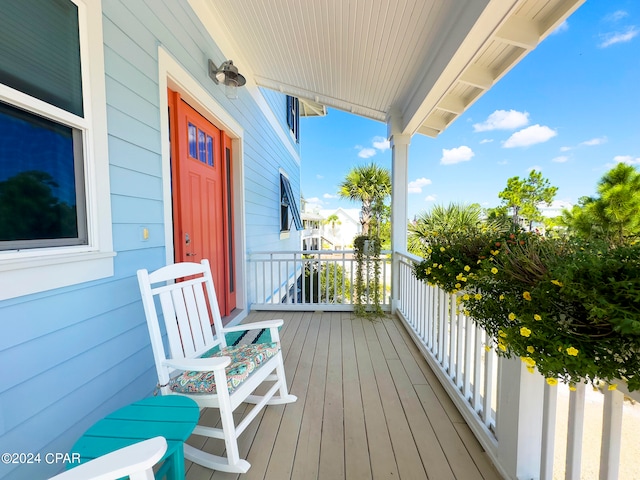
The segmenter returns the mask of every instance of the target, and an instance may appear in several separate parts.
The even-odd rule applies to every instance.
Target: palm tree
[[[362,202],[360,221],[362,225],[362,235],[368,235],[374,205],[383,203],[386,198],[391,194],[391,182],[389,170],[372,163],[368,165],[357,166],[352,169],[347,175],[345,179],[339,186],[338,195],[342,198],[347,198],[353,201],[358,201]]]
[[[331,234],[335,237],[335,230],[336,226],[341,224],[341,222],[339,218],[336,214],[331,214],[330,216],[325,219],[322,223],[325,225],[330,225],[331,230]]]
[[[473,233],[482,230],[499,234],[507,231],[513,227],[508,218],[497,215],[484,218],[483,211],[479,204],[471,204],[469,205],[452,203],[447,206],[436,205],[428,212],[422,212],[408,228],[408,251],[421,256],[432,241],[443,242],[464,236],[471,237]]]

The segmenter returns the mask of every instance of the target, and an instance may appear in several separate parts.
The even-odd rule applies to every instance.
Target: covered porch
[[[291,393],[298,396],[298,402],[285,406],[273,406],[265,409],[240,438],[240,455],[251,463],[251,469],[244,475],[215,472],[188,462],[186,479],[190,480],[229,479],[368,479],[377,478],[422,479],[497,480],[501,477],[397,316],[376,320],[357,318],[350,312],[320,312],[271,311],[251,313],[246,321],[250,322],[273,318],[284,318],[281,338]],[[222,442],[212,441],[204,447],[212,453],[221,454]],[[198,442],[201,438],[194,436],[188,442]],[[238,411],[238,422],[244,412]]]

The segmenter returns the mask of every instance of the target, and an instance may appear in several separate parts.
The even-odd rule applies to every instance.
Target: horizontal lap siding
[[[158,91],[158,45],[162,45],[227,111],[245,129],[243,138],[246,232],[247,250],[298,248],[297,233],[287,240],[279,240],[279,167],[287,172],[295,192],[299,192],[299,163],[283,144],[250,94],[244,89],[237,100],[226,99],[223,90],[208,78],[205,59],[212,58],[219,62],[222,55],[186,2],[134,1],[103,0],[103,17],[111,203],[112,210],[115,276],[98,281],[0,302],[0,364],[3,368],[3,381],[0,387],[0,452],[67,452],[86,428],[116,408],[150,394],[156,383],[152,356],[135,274],[138,268],[156,269],[166,262],[160,122],[160,96],[166,93]],[[63,465],[47,465],[43,463],[37,466],[10,467],[0,464],[0,478],[15,479],[44,478],[60,470]],[[267,102],[272,108],[284,102],[282,94],[269,93]],[[142,239],[142,227],[149,229],[149,240]],[[285,111],[274,112],[282,123]]]

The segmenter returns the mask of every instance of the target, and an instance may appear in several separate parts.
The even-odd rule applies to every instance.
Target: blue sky
[[[555,199],[576,204],[579,197],[594,194],[599,178],[619,161],[640,166],[640,3],[636,0],[616,1],[588,0],[572,16],[435,139],[419,135],[412,137],[409,155],[409,218],[438,204],[479,202],[484,207],[497,206],[500,202],[497,195],[506,185],[508,178],[515,176],[526,177],[531,169],[539,170],[559,190]],[[327,117],[301,119],[302,193],[306,199],[324,209],[360,207],[357,203],[338,199],[336,195],[339,184],[353,166],[373,162],[390,169],[391,153],[385,140],[387,125],[330,108]]]

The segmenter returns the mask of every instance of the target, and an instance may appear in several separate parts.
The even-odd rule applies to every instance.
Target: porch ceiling
[[[395,116],[394,133],[414,134],[419,133],[435,137],[585,1],[578,0],[314,0],[190,0],[191,4],[226,56],[232,59],[249,81],[257,85],[384,122]]]

